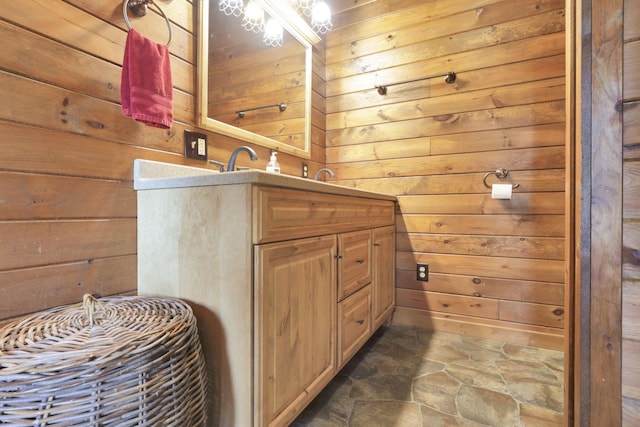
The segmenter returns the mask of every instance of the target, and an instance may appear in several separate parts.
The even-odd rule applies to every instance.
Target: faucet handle
[[[219,170],[219,172],[224,172],[224,169],[225,163],[214,160],[209,160],[209,163],[214,165],[218,166]]]

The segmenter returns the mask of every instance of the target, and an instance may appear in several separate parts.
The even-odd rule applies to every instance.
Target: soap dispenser
[[[272,150],[270,159],[268,162],[266,166],[266,171],[269,172],[276,173],[280,173],[280,166],[277,160],[277,152]]]

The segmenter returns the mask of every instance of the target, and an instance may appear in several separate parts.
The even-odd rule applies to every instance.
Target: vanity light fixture
[[[218,0],[219,10],[228,16],[232,15],[238,17],[243,15],[242,25],[245,30],[258,33],[263,31],[263,41],[270,46],[281,46],[283,42],[283,27],[278,21],[273,19],[265,21],[264,10],[268,13],[275,10],[282,16],[286,16],[296,27],[301,22],[315,34],[326,34],[332,27],[330,8],[325,0],[249,0],[245,8],[244,0]]]
[[[238,17],[243,14],[244,8],[244,4],[243,0],[219,0],[219,10],[230,17],[232,15]]]

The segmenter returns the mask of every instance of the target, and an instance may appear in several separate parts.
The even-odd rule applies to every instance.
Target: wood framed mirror
[[[297,14],[286,3],[272,0],[256,0],[268,15],[278,20],[284,28],[283,46],[273,47],[262,42],[262,35],[245,30],[242,25],[242,17],[229,16],[218,10],[218,2],[214,0],[198,0],[199,9],[198,50],[197,122],[200,127],[247,142],[306,158],[310,158],[312,45],[320,39]]]

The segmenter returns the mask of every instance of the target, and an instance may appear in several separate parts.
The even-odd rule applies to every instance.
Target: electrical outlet
[[[184,145],[185,149],[184,153],[185,157],[200,160],[207,160],[207,137],[205,134],[193,132],[185,130],[184,133]]]
[[[304,178],[308,178],[308,165],[304,162],[302,162],[302,167],[301,176]]]
[[[417,264],[416,267],[416,277],[418,281],[421,281],[428,282],[429,278],[429,265],[427,264]]]

